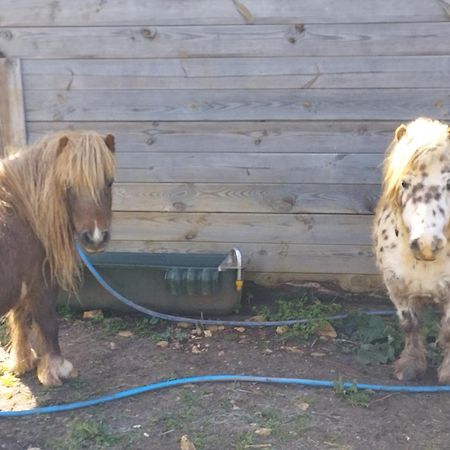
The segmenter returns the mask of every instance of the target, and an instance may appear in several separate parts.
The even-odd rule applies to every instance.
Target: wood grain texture
[[[9,57],[42,59],[55,58],[177,58],[214,57],[321,56],[379,56],[449,55],[450,51],[450,22],[434,23],[398,23],[394,26],[386,23],[364,24],[253,25],[205,26],[155,26],[133,27],[106,27],[0,28],[0,51]]]
[[[246,271],[277,273],[284,272],[346,274],[378,274],[374,262],[374,258],[371,246],[328,245],[312,245],[249,243],[239,243],[238,247],[243,254]],[[189,252],[205,253],[212,252],[228,252],[234,243],[218,243],[212,242],[202,243],[188,242],[190,243],[128,240],[127,241],[113,240],[109,246],[110,251],[168,252],[178,252],[182,253]]]
[[[24,145],[26,141],[25,122],[21,75],[20,61],[16,59],[12,59],[0,58],[0,154],[4,155],[4,149],[9,146],[14,147],[20,147]]]
[[[449,87],[450,56],[393,57],[385,56],[365,57],[329,57],[325,58],[277,57],[275,65],[273,58],[219,58],[163,59],[159,58],[123,61],[123,59],[103,60],[38,60],[32,59],[23,61],[23,77],[25,90],[60,90],[147,89],[295,89],[376,88],[436,88]]]
[[[214,212],[229,213],[233,212],[244,213],[302,213],[371,214],[378,198],[380,189],[378,185],[294,184],[235,184],[213,183],[208,184],[190,183],[118,183],[114,185],[113,208],[117,211],[164,212]]]
[[[445,2],[431,2],[427,0],[398,0],[394,3],[386,0],[373,0],[366,2],[355,0],[316,0],[312,2],[308,0],[240,0],[237,4],[242,5],[241,13],[234,2],[221,0],[194,0],[179,2],[169,2],[165,0],[102,0],[80,0],[76,2],[66,2],[62,5],[51,0],[0,0],[0,26],[90,26],[151,24],[156,25],[201,24],[281,23],[360,22],[407,22],[444,21],[448,20],[448,8]],[[242,10],[248,11],[243,15]]]
[[[199,153],[117,153],[118,166],[117,182],[163,182],[244,183],[283,183],[352,184],[378,184],[381,178],[380,169],[383,158],[383,154],[272,154],[264,153],[258,154],[230,153],[225,156],[218,153],[205,154]]]
[[[419,115],[445,119],[450,112],[450,98],[447,89],[409,89],[299,90],[281,89],[277,90],[204,90],[200,91],[184,90],[125,91],[121,90],[89,91],[88,95],[81,91],[62,91],[58,90],[28,91],[26,101],[26,113],[28,121],[93,121],[100,120],[131,121],[152,120],[181,121],[258,120],[390,120],[397,121],[414,119]]]
[[[106,134],[111,133],[115,135],[118,152],[122,153],[135,152],[142,152],[229,153],[372,153],[384,153],[399,122],[373,121],[361,122],[329,121],[313,122],[305,121],[273,122],[269,121],[217,122],[108,122],[28,122],[27,129],[30,142],[34,142],[46,133],[66,129],[93,129]]]
[[[310,244],[371,245],[371,229],[373,217],[365,215],[315,214],[263,214],[229,213],[225,214],[217,213],[184,213],[114,212],[112,233],[115,239],[125,240],[131,237],[135,240],[176,241],[248,243],[279,243]]]

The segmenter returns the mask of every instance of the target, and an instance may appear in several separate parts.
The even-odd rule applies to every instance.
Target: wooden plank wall
[[[368,287],[378,283],[370,242],[371,213],[379,192],[380,162],[396,125],[422,115],[447,120],[450,108],[450,3],[443,0],[226,0],[147,0],[83,0],[65,3],[48,0],[0,0],[0,51],[7,56],[21,58],[28,136],[31,142],[50,130],[66,128],[92,128],[117,135],[119,167],[114,202],[114,249],[146,251],[225,251],[235,245],[242,249],[252,277],[265,282],[294,279],[338,279],[348,288]]]

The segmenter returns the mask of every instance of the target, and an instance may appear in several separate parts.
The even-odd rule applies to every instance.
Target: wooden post
[[[9,146],[18,147],[25,145],[26,141],[25,120],[23,98],[20,60],[16,59],[0,58],[0,157],[4,155],[5,148]]]

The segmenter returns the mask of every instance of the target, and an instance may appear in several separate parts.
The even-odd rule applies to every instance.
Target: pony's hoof
[[[62,356],[52,357],[47,355],[42,358],[38,366],[37,375],[40,382],[46,386],[58,386],[62,384],[61,379],[68,379],[75,378],[79,375],[77,371],[73,366],[71,362],[61,357]]]
[[[410,381],[419,378],[423,376],[426,370],[426,362],[418,361],[410,359],[405,359],[401,358],[394,363],[394,374],[396,378],[400,381]]]
[[[41,384],[47,387],[53,387],[60,386],[63,384],[62,383],[61,379],[48,371],[37,371],[37,376]]]

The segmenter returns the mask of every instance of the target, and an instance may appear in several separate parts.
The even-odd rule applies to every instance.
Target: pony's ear
[[[115,153],[115,139],[113,135],[109,134],[108,134],[105,139],[105,142],[107,146],[112,153]]]
[[[57,154],[58,157],[66,146],[68,142],[68,137],[64,136],[62,137],[61,137],[58,143]]]
[[[395,138],[398,142],[401,139],[406,132],[407,130],[407,128],[405,124],[401,124],[395,131]]]

